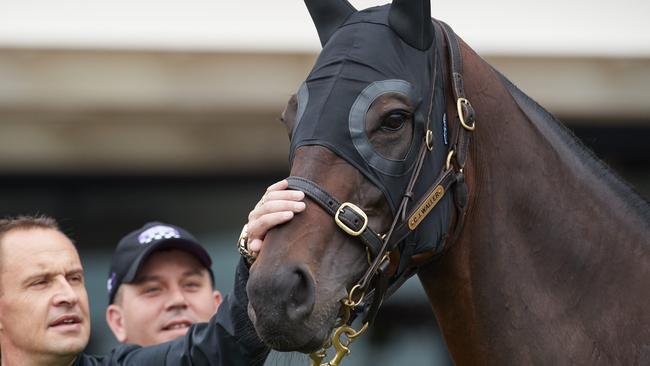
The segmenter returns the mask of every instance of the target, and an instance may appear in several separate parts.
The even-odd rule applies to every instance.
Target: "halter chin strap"
[[[428,127],[418,153],[416,164],[392,224],[386,235],[380,235],[368,226],[368,216],[356,205],[349,202],[341,203],[317,184],[305,178],[293,176],[287,178],[290,189],[301,190],[334,217],[335,223],[347,234],[359,238],[366,247],[372,258],[369,268],[350,292],[350,299],[356,303],[356,308],[365,311],[363,323],[372,323],[385,297],[390,295],[415,273],[421,264],[409,263],[412,258],[401,258],[400,262],[408,264],[399,270],[396,264],[391,265],[391,258],[395,253],[400,254],[399,246],[418,226],[442,198],[452,188],[457,213],[456,222],[451,237],[445,240],[445,247],[456,241],[461,233],[467,211],[468,194],[463,171],[467,157],[471,133],[475,128],[475,113],[464,92],[461,53],[458,41],[452,29],[443,22],[435,20],[433,25],[441,28],[447,43],[452,89],[456,104],[457,117],[460,125],[455,136],[454,142],[448,151],[446,163],[441,173],[423,196],[407,212],[407,206],[414,196],[413,190],[419,177],[424,160],[430,149],[430,131]],[[354,299],[354,291],[360,291],[359,299]],[[432,80],[435,81],[435,66]],[[431,107],[426,122],[430,119]]]

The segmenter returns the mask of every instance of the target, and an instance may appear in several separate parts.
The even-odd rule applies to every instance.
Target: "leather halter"
[[[390,266],[390,256],[407,237],[445,194],[453,187],[454,200],[457,211],[456,223],[451,238],[445,239],[445,248],[457,240],[462,230],[467,210],[468,194],[463,171],[467,157],[470,140],[470,133],[475,129],[475,112],[465,95],[463,83],[462,61],[459,43],[452,29],[442,21],[434,20],[434,26],[439,26],[445,36],[448,52],[452,89],[457,108],[456,117],[460,125],[455,136],[455,140],[448,150],[446,165],[438,177],[423,196],[407,211],[407,206],[414,196],[413,190],[420,175],[425,156],[430,150],[430,116],[433,103],[430,104],[427,120],[427,130],[420,146],[415,166],[396,214],[388,232],[381,236],[368,226],[368,218],[359,207],[349,202],[341,203],[320,186],[312,181],[301,177],[293,176],[287,178],[290,189],[301,190],[334,217],[336,224],[349,235],[358,237],[365,246],[373,259],[368,269],[358,282],[350,291],[350,300],[354,297],[353,293],[358,290],[362,292],[355,306],[355,311],[359,309],[366,313],[362,322],[372,323],[383,299],[391,294],[413,275],[422,264],[408,263],[405,269],[396,274],[398,270],[396,265]],[[435,56],[432,83],[432,90],[435,86]],[[431,96],[433,101],[433,90]]]

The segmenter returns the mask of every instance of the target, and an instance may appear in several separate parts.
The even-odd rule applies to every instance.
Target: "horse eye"
[[[393,132],[398,130],[402,128],[410,118],[410,114],[405,111],[392,111],[383,119],[380,128],[383,130]]]

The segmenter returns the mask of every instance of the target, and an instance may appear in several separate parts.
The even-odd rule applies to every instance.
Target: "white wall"
[[[54,1],[32,0],[0,0],[0,47],[55,47],[187,49],[226,50],[316,51],[320,45],[302,0],[240,0],[234,1],[212,0],[62,0]],[[449,23],[470,45],[482,54],[515,55],[558,55],[623,56],[650,57],[650,0],[544,0],[499,0],[495,1],[465,0],[461,1],[432,1],[432,15]],[[352,0],[357,9],[381,4],[385,1],[369,0]]]
[[[321,45],[302,0],[211,0],[0,0],[0,172],[35,173],[111,174],[172,172],[181,174],[269,172],[286,169],[287,139],[277,119],[291,93],[295,91],[307,74]],[[575,0],[499,0],[433,1],[432,15],[449,23],[466,42],[538,102],[563,119],[568,118],[587,124],[648,125],[650,118],[650,21],[650,0],[618,0],[614,2]],[[352,0],[357,9],[381,3],[377,0]]]

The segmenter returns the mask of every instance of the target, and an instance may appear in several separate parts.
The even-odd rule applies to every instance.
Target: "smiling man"
[[[207,322],[217,310],[222,300],[220,292],[212,288],[214,283],[210,256],[197,240],[183,228],[158,222],[151,222],[125,236],[118,244],[113,256],[108,282],[109,304],[106,313],[107,321],[117,340],[123,343],[132,343],[145,346],[169,341],[185,334],[192,323]]]
[[[147,346],[169,341],[186,334],[192,324],[206,322],[214,315],[222,301],[221,293],[214,288],[214,277],[211,267],[211,259],[208,253],[192,234],[180,227],[160,222],[150,222],[122,238],[114,251],[107,283],[109,303],[106,313],[106,321],[119,342]],[[288,182],[283,180],[268,187],[262,198],[249,215],[248,227],[251,251],[260,251],[263,237],[269,229],[290,219],[305,208],[303,192],[287,190]]]

